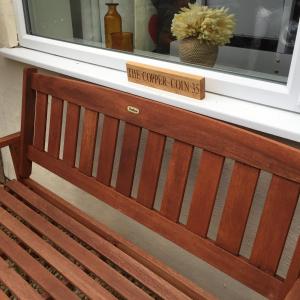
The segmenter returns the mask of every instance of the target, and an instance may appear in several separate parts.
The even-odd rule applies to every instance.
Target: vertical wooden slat
[[[36,92],[31,88],[32,79],[32,75],[38,70],[30,68],[26,68],[23,73],[23,82],[22,105],[21,130],[21,148],[20,168],[19,173],[21,178],[27,178],[30,176],[32,168],[32,162],[28,160],[26,156],[27,150],[28,145],[31,145],[33,141],[34,128],[35,110],[35,96]]]
[[[296,281],[300,276],[300,237],[298,237],[297,245],[296,246],[289,268],[286,278],[285,283],[284,281],[284,286],[282,290],[282,300],[286,296],[289,291],[293,286]]]
[[[139,188],[138,192],[137,201],[147,207],[152,208],[154,203],[160,172],[163,156],[166,138],[166,137],[157,133],[150,131],[148,135],[146,147],[144,156]]]
[[[101,182],[106,185],[110,185],[113,169],[114,160],[118,135],[119,124],[119,120],[106,115],[104,118],[102,135],[100,147],[99,161],[97,175],[97,180]]]
[[[38,149],[44,152],[45,144],[46,127],[47,119],[48,96],[48,95],[45,94],[37,91],[37,95],[35,109],[35,121],[34,138],[33,145]]]
[[[132,188],[134,178],[134,174],[138,152],[139,144],[141,133],[141,128],[128,123],[125,126],[123,142],[121,155],[117,180],[116,186],[116,190],[126,196],[130,196]]]
[[[299,300],[300,290],[300,277],[295,283],[292,288],[289,292],[284,300]]]
[[[84,116],[83,131],[81,145],[80,159],[79,166],[79,170],[88,176],[92,175],[94,156],[98,123],[99,116],[98,112],[93,111],[86,109]]]
[[[259,170],[253,167],[237,162],[235,162],[227,196],[220,224],[216,241],[218,245],[234,254],[238,254],[240,249],[249,214],[251,207],[257,183],[259,175]]]
[[[65,129],[64,146],[63,160],[65,161],[68,166],[74,167],[75,163],[77,146],[78,133],[79,127],[80,111],[80,107],[77,105],[69,102],[67,108],[66,125]]]
[[[177,222],[179,218],[186,184],[188,176],[190,164],[192,157],[193,150],[193,146],[179,141],[174,141],[170,162],[169,163],[167,177],[163,197],[161,209],[160,211],[162,215],[175,222]]]
[[[297,202],[299,194],[299,184],[280,177],[275,175],[274,174],[272,180],[264,208],[259,226],[250,258],[250,262],[255,265],[266,271],[273,273],[277,270],[278,265],[290,226]]]
[[[205,238],[207,235],[212,214],[216,197],[224,163],[225,159],[224,157],[204,150],[202,154],[201,161],[199,169],[197,176],[194,190],[187,223],[186,227],[193,232]]]
[[[63,101],[60,99],[53,97],[52,96],[51,109],[50,124],[49,131],[48,152],[49,154],[55,158],[58,158],[59,156],[61,137],[62,122],[63,108]]]

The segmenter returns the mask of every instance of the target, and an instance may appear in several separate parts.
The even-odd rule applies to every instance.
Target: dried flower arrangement
[[[233,14],[229,14],[227,8],[210,8],[206,6],[202,6],[197,4],[189,4],[189,7],[182,8],[180,12],[174,16],[171,29],[173,34],[178,40],[182,40],[186,38],[196,38],[206,44],[220,46],[227,44],[230,40],[233,34],[233,31],[235,27],[235,19]]]

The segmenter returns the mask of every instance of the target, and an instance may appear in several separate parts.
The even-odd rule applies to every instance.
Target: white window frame
[[[282,84],[251,78],[244,77],[213,70],[203,69],[150,58],[104,49],[95,48],[77,44],[45,38],[27,34],[22,0],[14,0],[14,5],[17,18],[17,22],[19,42],[20,46],[68,58],[102,66],[115,69],[126,72],[126,62],[131,61],[137,62],[202,76],[206,77],[206,91],[213,93],[257,103],[278,108],[295,112],[300,112],[300,30],[298,30],[292,59],[287,84]]]

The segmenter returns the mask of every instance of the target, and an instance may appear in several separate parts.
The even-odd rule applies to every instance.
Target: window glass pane
[[[171,31],[171,25],[175,14],[188,5],[189,0],[124,0],[120,1],[86,0],[24,0],[24,5],[26,16],[27,30],[29,34],[100,48],[109,48],[115,51],[126,51],[137,55],[146,56],[177,63],[188,63],[198,67],[208,67],[219,71],[226,72],[283,83],[287,82],[297,31],[300,11],[300,0],[194,0],[190,2],[216,9],[223,7],[228,8],[230,14],[234,15],[236,24],[231,40],[224,46],[203,48],[199,49],[194,43],[193,38],[177,41]],[[214,55],[216,60],[214,65]]]

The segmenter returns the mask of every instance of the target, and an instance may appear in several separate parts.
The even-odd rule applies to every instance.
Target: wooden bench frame
[[[38,74],[35,69],[24,69],[21,132],[0,139],[0,147],[10,147],[18,181],[94,232],[103,237],[193,299],[214,299],[210,295],[124,239],[80,211],[30,178],[34,162],[67,180],[188,251],[270,299],[299,299],[300,243],[299,238],[286,278],[280,278],[276,273],[299,196],[300,186],[300,150],[219,121],[125,93],[74,80]],[[239,253],[260,171],[264,170],[273,174],[271,183],[250,258],[241,257]],[[216,241],[210,240],[207,235],[225,157],[235,160],[233,171]],[[194,146],[202,148],[203,152],[191,204],[187,224],[179,224],[179,218]],[[161,208],[159,212],[153,209],[154,200],[163,156],[166,136],[174,139]],[[131,199],[131,193],[142,127],[149,131],[145,151],[137,199]],[[126,123],[116,188],[110,186],[117,138],[119,119]],[[92,175],[99,112],[105,115],[104,121],[97,177]],[[75,168],[80,106],[85,108],[82,142],[79,165]],[[63,108],[63,100],[68,103],[63,157],[59,159]],[[45,149],[48,95],[52,95],[48,150]],[[128,110],[129,105],[138,109],[139,114],[134,114]],[[243,202],[239,197],[243,189]]]

